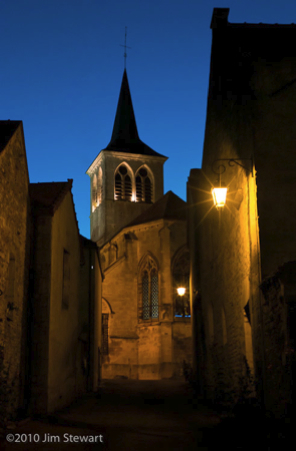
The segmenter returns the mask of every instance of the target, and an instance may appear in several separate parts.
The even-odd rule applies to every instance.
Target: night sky
[[[230,7],[229,22],[270,23],[296,23],[296,1],[248,0],[211,1],[207,0],[2,0],[0,5],[1,55],[0,78],[1,83],[0,120],[23,120],[30,181],[35,182],[65,181],[73,177],[73,194],[80,231],[86,237],[90,237],[90,182],[85,172],[97,155],[110,141],[124,67],[124,33],[127,25],[127,45],[132,48],[127,53],[127,71],[139,135],[142,140],[156,151],[170,158],[164,165],[164,191],[172,190],[186,201],[186,184],[190,169],[201,165],[208,87],[211,41],[210,23],[214,7]]]

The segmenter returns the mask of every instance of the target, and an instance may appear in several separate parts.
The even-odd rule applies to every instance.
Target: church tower
[[[111,139],[107,147],[100,152],[86,172],[90,176],[91,186],[91,239],[100,246],[105,243],[124,227],[163,196],[163,165],[167,158],[152,149],[140,140],[137,129],[126,70],[124,70],[115,119]]]

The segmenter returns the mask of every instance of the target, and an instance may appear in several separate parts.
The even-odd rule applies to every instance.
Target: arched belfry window
[[[103,181],[102,168],[100,167],[98,172],[97,187],[97,201],[99,205],[102,201],[103,197]]]
[[[92,211],[94,211],[97,205],[97,175],[95,174],[93,175],[92,184]]]
[[[190,318],[191,314],[190,312],[189,289],[189,283],[190,261],[189,252],[186,248],[178,252],[173,262],[172,272],[173,278],[173,286],[174,308],[174,316],[182,318]],[[179,288],[185,288],[185,292],[180,295],[177,290]]]
[[[158,275],[158,271],[156,263],[151,256],[147,256],[141,268],[139,280],[140,290],[140,304],[139,308],[140,314],[140,318],[144,320],[154,319],[158,319],[159,313],[159,296]]]
[[[132,201],[132,180],[127,168],[125,165],[120,165],[115,174],[115,199],[118,200],[125,200]]]
[[[151,203],[153,198],[153,187],[151,179],[146,168],[142,166],[137,173],[136,178],[136,201],[138,202],[142,202]]]

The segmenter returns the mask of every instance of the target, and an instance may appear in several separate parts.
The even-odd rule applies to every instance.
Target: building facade
[[[91,182],[91,236],[100,248],[100,253],[105,276],[103,286],[103,355],[102,378],[124,377],[135,379],[159,379],[169,377],[178,377],[182,375],[183,363],[191,361],[191,333],[188,291],[189,275],[189,254],[187,248],[186,203],[171,192],[163,196],[163,165],[167,158],[152,149],[140,140],[137,129],[126,71],[124,71],[111,141],[106,148],[101,151],[87,171]],[[177,297],[177,281],[184,283],[187,291],[183,299]],[[179,264],[182,259],[184,266]]]
[[[97,245],[79,234],[72,193],[72,179],[67,182],[30,184],[28,173],[22,121],[0,121],[0,167],[1,171],[0,194],[1,207],[0,220],[0,426],[5,425],[8,420],[15,420],[31,414],[46,414],[65,406],[86,391],[95,391],[101,377],[99,351],[101,344],[101,303],[102,273]]]
[[[71,190],[72,180],[67,182],[30,184],[30,195],[32,208],[31,259],[31,269],[32,279],[30,295],[32,317],[30,343],[31,341],[31,411],[45,414],[56,410],[68,404],[84,392],[97,389],[99,376],[98,350],[99,346],[98,330],[100,326],[100,299],[101,279],[98,255],[93,243],[80,236]]]
[[[296,204],[293,194],[296,170],[296,157],[294,145],[296,54],[293,42],[296,31],[295,25],[235,24],[228,22],[228,9],[215,8],[211,25],[213,36],[206,126],[202,168],[192,170],[188,182],[188,202],[191,206],[189,225],[189,245],[191,252],[191,285],[195,352],[195,368],[201,390],[214,400],[227,395],[238,399],[250,370],[254,377],[257,393],[265,406],[276,414],[282,414],[293,397],[292,385],[294,362],[294,271],[296,256],[295,226]],[[211,188],[223,185],[228,188],[226,205],[222,208],[214,208]]]
[[[28,255],[29,217],[30,213],[29,206],[29,181],[23,127],[21,121],[0,121],[0,168],[1,172],[0,195],[1,210],[0,215],[0,420],[13,415],[17,412],[26,408],[26,388],[28,364],[26,348],[27,299],[29,274]]]

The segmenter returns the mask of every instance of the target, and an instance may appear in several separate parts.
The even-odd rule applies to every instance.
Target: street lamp
[[[185,294],[186,290],[186,288],[184,287],[178,287],[177,290],[179,296],[183,296]]]
[[[212,189],[212,193],[214,204],[217,209],[225,207],[226,201],[227,191],[227,187],[221,185],[221,176],[226,170],[225,164],[219,162],[227,161],[229,166],[234,166],[234,164],[238,165],[245,169],[246,171],[251,172],[253,177],[253,158],[231,159],[224,159],[220,158],[222,159],[217,159],[213,162],[212,166],[212,170],[215,174],[219,175],[220,182],[220,186],[214,187]],[[251,161],[251,169],[245,166],[238,161],[244,161],[245,160]]]
[[[217,209],[224,207],[226,202],[227,191],[227,187],[214,187],[212,190],[212,194],[214,202],[214,206],[215,205]]]

